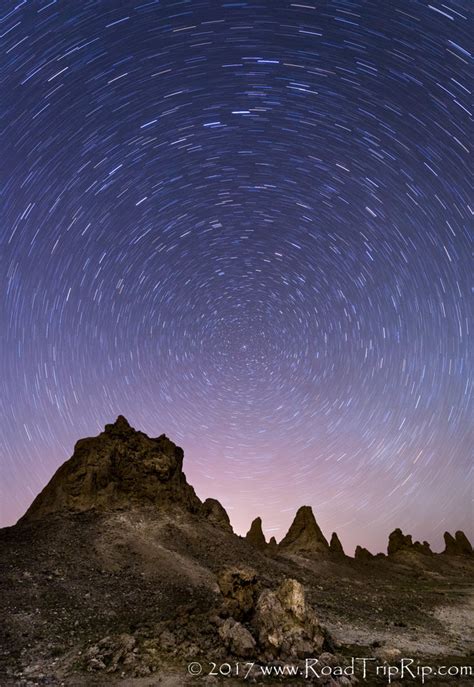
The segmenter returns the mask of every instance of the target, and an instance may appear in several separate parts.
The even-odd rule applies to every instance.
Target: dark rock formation
[[[297,512],[294,520],[288,532],[284,538],[279,544],[279,548],[293,553],[303,554],[324,554],[329,552],[329,546],[316,521],[311,507],[307,506],[301,506]]]
[[[404,535],[400,528],[396,528],[389,536],[388,548],[387,549],[388,555],[393,555],[402,552],[406,553],[413,552],[419,553],[425,555],[430,555],[432,554],[429,543],[425,541],[421,543],[418,541],[412,542],[412,535]]]
[[[255,571],[249,568],[244,567],[226,568],[218,575],[218,584],[221,592],[224,598],[222,609],[224,615],[232,616],[236,620],[243,620],[247,618],[253,610],[260,590],[258,579]]]
[[[261,550],[265,549],[267,545],[262,529],[262,521],[260,517],[256,517],[252,522],[250,528],[245,537],[247,541],[257,548]]]
[[[413,550],[424,555],[432,555],[432,551],[431,550],[430,545],[427,541],[423,541],[423,543],[418,542],[420,541],[415,541],[413,545]]]
[[[269,555],[276,555],[278,552],[278,545],[274,536],[272,536],[269,541],[268,544],[266,552]]]
[[[150,438],[145,434],[132,428],[123,416],[119,416],[115,423],[106,425],[104,431],[96,437],[83,439],[76,443],[73,456],[60,467],[48,484],[33,502],[21,521],[36,520],[55,512],[120,509],[148,505],[159,507],[177,504],[191,512],[197,512],[201,504],[193,489],[187,482],[182,470],[183,450],[163,435],[157,438]]]
[[[355,552],[355,559],[361,561],[368,561],[373,559],[374,557],[372,553],[365,548],[360,546],[357,546]]]
[[[458,550],[461,555],[473,555],[473,548],[469,540],[465,534],[461,531],[456,531],[455,536],[455,541],[457,545]]]
[[[219,501],[212,498],[207,498],[201,506],[200,512],[212,523],[231,533],[233,532],[229,517],[226,511]]]
[[[403,549],[410,549],[413,547],[412,536],[410,535],[404,535],[401,529],[397,527],[389,536],[389,540],[387,550],[388,555],[392,555]]]
[[[462,555],[466,555],[470,556],[473,555],[473,548],[466,535],[461,531],[456,531],[454,539],[451,534],[447,532],[444,533],[445,549],[442,554],[449,555],[453,555],[457,556]]]
[[[457,555],[457,546],[454,538],[449,532],[445,532],[444,535],[445,549],[442,554],[451,555]]]
[[[331,553],[337,556],[345,556],[345,554],[342,545],[336,532],[333,532],[331,538],[330,545],[330,549]]]

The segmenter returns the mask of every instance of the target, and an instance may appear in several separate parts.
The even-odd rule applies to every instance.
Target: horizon
[[[284,524],[280,527],[272,527],[267,525],[261,513],[256,513],[252,516],[245,512],[245,517],[239,521],[240,527],[233,520],[232,508],[227,507],[219,494],[208,493],[201,495],[195,485],[189,478],[189,474],[186,469],[186,451],[184,451],[183,470],[188,482],[195,490],[198,497],[203,503],[206,498],[213,498],[218,500],[225,509],[229,516],[230,522],[236,535],[245,537],[254,519],[258,517],[262,518],[262,529],[267,542],[274,536],[278,544],[284,538],[298,511],[301,507],[309,505],[322,532],[329,544],[333,531],[337,534],[343,546],[346,555],[353,556],[356,546],[361,546],[367,549],[373,554],[382,553],[386,555],[389,535],[395,528],[400,528],[405,535],[410,534],[413,540],[423,542],[424,538],[416,535],[416,524],[413,529],[405,529],[398,524],[386,533],[385,544],[378,550],[374,550],[363,541],[356,541],[346,546],[345,537],[336,529],[326,528],[322,525],[315,505],[303,503],[295,506],[294,511],[290,508],[284,508],[282,512],[287,514],[282,522],[289,522],[285,530]],[[437,539],[440,543],[438,547],[431,541],[427,539],[433,553],[441,553],[444,549],[444,542],[443,537],[445,530],[453,535],[459,530],[465,532],[471,541],[473,537],[474,528],[451,527],[439,532]],[[10,523],[0,524],[0,528],[14,526],[24,514],[39,493],[49,482],[58,468],[73,456],[73,450],[70,455],[54,470],[47,481],[33,498],[22,513]],[[162,432],[144,432],[147,436],[154,437],[164,434],[175,444],[174,438],[164,431]],[[105,425],[116,421],[110,419],[98,430],[100,434],[104,429]],[[130,426],[137,431],[143,432],[142,430],[131,422]],[[247,527],[243,524],[250,518]],[[77,441],[87,437],[78,437]]]

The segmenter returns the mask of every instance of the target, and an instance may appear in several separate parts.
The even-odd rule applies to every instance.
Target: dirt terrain
[[[387,675],[375,675],[375,666],[397,666],[403,658],[428,666],[472,666],[474,642],[474,558],[469,552],[456,555],[421,553],[408,544],[389,556],[349,558],[330,548],[321,532],[312,527],[312,513],[302,512],[286,547],[251,541],[233,534],[224,510],[217,502],[199,504],[180,475],[159,472],[175,502],[159,508],[159,482],[151,499],[135,499],[129,508],[121,490],[109,485],[124,478],[115,470],[105,485],[113,496],[114,508],[102,499],[100,508],[93,508],[95,481],[81,472],[89,487],[86,500],[75,482],[78,466],[54,488],[54,508],[46,491],[39,505],[16,526],[0,530],[0,686],[48,685],[73,687],[125,685],[144,687],[212,684],[321,685],[387,685]],[[424,682],[439,685],[473,685],[473,675],[447,677],[433,675]],[[336,666],[347,668],[353,658],[372,658],[364,678],[358,661],[355,674],[337,675]],[[305,674],[307,658],[315,658],[333,674]],[[101,438],[100,448],[127,445],[127,435]],[[420,675],[413,679],[409,674],[391,677],[391,685],[422,684]],[[299,675],[262,674],[262,670],[279,671],[295,665]],[[181,487],[186,498],[179,501]]]

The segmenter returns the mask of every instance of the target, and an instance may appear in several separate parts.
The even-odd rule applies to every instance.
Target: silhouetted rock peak
[[[209,521],[227,531],[232,533],[233,531],[228,514],[222,505],[217,499],[209,498],[204,501],[201,507],[201,514],[205,516]]]
[[[403,549],[410,548],[413,546],[412,537],[411,535],[404,535],[400,528],[396,528],[389,536],[389,540],[387,550],[388,555],[392,555]]]
[[[418,540],[413,543],[413,548],[416,552],[421,553],[425,555],[431,555],[432,553],[430,546],[430,545],[427,541],[423,541],[421,544]]]
[[[333,532],[331,538],[330,543],[330,547],[329,545],[330,550],[334,555],[343,556],[345,555],[342,545],[336,532]]]
[[[328,543],[317,524],[311,507],[307,506],[301,506],[297,512],[294,520],[288,532],[284,538],[280,543],[279,547],[293,553],[328,553],[329,549]]]
[[[365,561],[372,560],[374,557],[372,553],[367,549],[363,547],[359,546],[357,546],[355,552],[355,558],[356,560]]]
[[[110,435],[115,436],[125,436],[136,431],[129,423],[127,419],[123,416],[119,415],[114,423],[106,424],[104,428],[104,432]]]
[[[278,545],[274,536],[272,536],[269,541],[268,544],[266,553],[271,556],[277,554],[278,552]]]
[[[412,535],[404,535],[401,529],[397,528],[389,535],[388,550],[387,548],[388,555],[393,555],[400,552],[417,552],[426,555],[432,554],[429,543],[425,541],[421,543],[418,541],[412,542]]]
[[[38,519],[50,513],[57,512],[118,509],[149,505],[159,507],[177,504],[192,512],[196,512],[202,505],[182,471],[183,451],[164,435],[154,439],[134,429],[123,416],[119,416],[115,422],[107,425],[102,433],[95,437],[82,439],[76,443],[73,456],[60,467],[48,484],[34,501],[22,520]]]
[[[473,550],[472,546],[464,532],[459,530],[455,534],[454,539],[449,532],[444,532],[445,549],[443,553],[447,555],[473,555]]]
[[[252,522],[249,530],[246,535],[246,540],[257,548],[261,549],[265,549],[267,545],[265,537],[262,528],[262,521],[260,517],[256,517]]]

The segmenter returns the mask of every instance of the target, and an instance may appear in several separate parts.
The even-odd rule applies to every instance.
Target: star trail
[[[119,414],[153,437],[164,432],[185,449],[185,473],[201,498],[217,497],[227,509],[236,530],[243,534],[254,517],[261,514],[266,534],[282,538],[298,506],[311,505],[326,536],[336,529],[349,552],[357,544],[384,551],[389,531],[398,526],[439,548],[444,529],[472,531],[472,482],[469,355],[470,233],[471,226],[469,149],[471,104],[470,2],[450,0],[324,0],[246,2],[56,1],[1,4],[1,352],[0,371],[2,525],[13,524],[83,436],[93,435]]]

